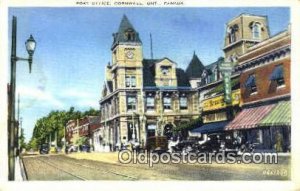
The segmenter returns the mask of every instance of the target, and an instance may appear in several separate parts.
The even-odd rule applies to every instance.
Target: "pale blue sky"
[[[223,56],[222,49],[225,31],[225,23],[234,17],[242,13],[248,13],[268,16],[271,35],[286,29],[290,21],[290,13],[288,8],[167,8],[36,8],[9,8],[9,34],[11,34],[11,21],[13,15],[18,17],[18,45],[17,50],[18,56],[27,57],[24,43],[31,33],[37,42],[37,47],[34,57],[32,74],[28,74],[28,63],[18,62],[17,69],[17,90],[21,95],[21,113],[27,141],[29,140],[36,120],[46,115],[52,110],[68,109],[71,105],[80,111],[92,107],[97,109],[104,78],[104,67],[111,59],[112,33],[117,32],[123,13],[127,16],[140,35],[143,45],[144,57],[150,58],[150,45],[149,34],[152,33],[154,54],[154,58],[168,57],[177,63],[179,67],[185,70],[195,50],[202,62],[206,65],[216,61],[218,57]]]

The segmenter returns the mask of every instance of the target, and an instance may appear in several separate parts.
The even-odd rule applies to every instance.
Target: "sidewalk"
[[[21,166],[21,165],[19,157],[16,157],[15,162],[15,181],[24,181],[23,176],[24,172],[22,171],[24,170]]]

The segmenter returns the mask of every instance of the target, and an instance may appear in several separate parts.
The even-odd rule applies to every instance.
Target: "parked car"
[[[49,152],[49,145],[46,143],[45,143],[41,145],[39,149],[39,153],[42,154],[48,154]]]
[[[146,148],[148,151],[153,152],[162,153],[167,151],[168,149],[168,141],[166,136],[152,136],[154,137],[150,137],[147,139]]]
[[[90,145],[81,145],[81,151],[84,152],[90,152]]]
[[[72,145],[68,147],[68,153],[75,152],[79,151],[78,150],[78,146],[74,145]]]

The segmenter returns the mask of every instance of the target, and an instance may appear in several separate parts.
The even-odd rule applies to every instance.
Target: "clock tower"
[[[113,34],[113,43],[111,48],[112,54],[112,62],[111,69],[112,75],[115,79],[115,83],[117,88],[139,88],[143,85],[142,78],[142,62],[143,58],[142,47],[142,42],[140,39],[139,34],[132,25],[128,19],[126,15],[124,15],[120,24],[118,32]]]

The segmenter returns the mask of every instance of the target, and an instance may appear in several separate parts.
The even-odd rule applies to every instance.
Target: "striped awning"
[[[260,121],[259,126],[287,126],[291,124],[291,106],[290,101],[281,101],[283,102],[279,102],[268,115],[267,115]]]
[[[259,126],[259,122],[267,115],[269,114],[276,104],[269,104],[271,105],[267,105],[250,108],[243,109],[234,119],[234,120],[229,123],[226,127],[225,130],[233,130],[246,129],[255,128]]]

